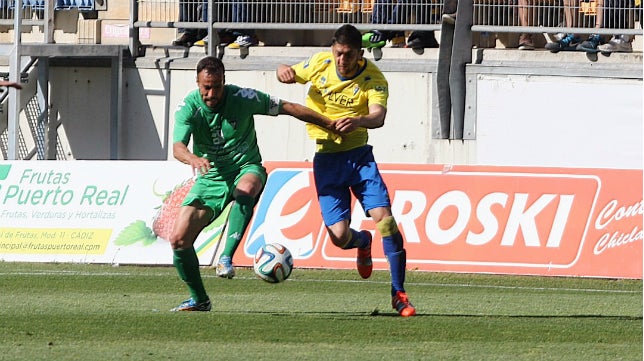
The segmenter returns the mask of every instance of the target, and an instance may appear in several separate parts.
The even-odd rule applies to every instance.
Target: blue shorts
[[[380,174],[372,152],[372,148],[369,144],[361,147],[344,152],[328,153],[316,153],[313,160],[314,177],[321,211],[326,226],[330,226],[344,220],[351,220],[351,192],[362,206],[368,216],[369,210],[380,207],[390,207],[390,200],[386,186]]]

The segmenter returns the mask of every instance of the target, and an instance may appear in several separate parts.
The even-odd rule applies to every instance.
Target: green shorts
[[[262,184],[262,190],[266,183],[267,175],[266,169],[260,164],[250,164],[242,167],[238,174],[233,179],[227,180],[217,180],[207,177],[199,176],[190,190],[182,202],[182,206],[193,205],[209,209],[213,213],[210,221],[214,221],[223,211],[226,207],[233,199],[233,192],[242,176],[248,173],[252,173],[258,176]]]

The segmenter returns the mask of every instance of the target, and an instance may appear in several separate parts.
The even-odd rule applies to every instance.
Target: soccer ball
[[[256,253],[253,261],[254,271],[259,278],[270,283],[278,283],[287,279],[291,273],[293,265],[293,259],[289,250],[281,244],[275,243],[270,243],[262,246]]]

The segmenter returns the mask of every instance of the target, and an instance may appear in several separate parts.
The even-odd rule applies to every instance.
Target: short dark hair
[[[213,56],[208,56],[201,59],[198,63],[196,69],[197,74],[198,74],[205,70],[206,72],[214,74],[221,72],[223,75],[225,71],[224,63],[218,58]]]
[[[362,35],[360,31],[354,26],[350,24],[343,25],[335,31],[332,41],[333,44],[338,43],[338,44],[347,45],[352,48],[358,50],[362,49]]]

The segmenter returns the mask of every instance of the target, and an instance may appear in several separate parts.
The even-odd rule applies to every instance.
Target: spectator
[[[439,43],[436,39],[434,31],[422,31],[418,30],[410,33],[407,39],[406,47],[414,49],[435,48],[439,47]],[[416,23],[421,24],[430,24],[435,22],[436,20],[432,15],[432,8],[434,5],[430,5],[427,3],[422,3],[413,7],[416,18]]]
[[[627,4],[632,2],[612,0],[610,8],[603,5],[608,0],[597,0],[597,6],[595,18],[595,28],[607,27],[616,28],[620,28],[623,26],[630,28],[634,28],[633,10],[629,9]],[[633,37],[626,35],[615,35],[610,39],[608,43],[604,44],[601,36],[597,34],[592,34],[588,40],[581,43],[580,49],[589,52],[596,52],[601,51],[602,53],[623,52],[632,52],[632,43]]]
[[[373,30],[372,31],[365,33],[362,38],[362,46],[368,49],[371,48],[383,48],[389,40],[391,43],[391,47],[400,48],[405,46],[405,36],[403,31],[397,31]],[[400,13],[399,3],[392,0],[383,0],[375,3],[373,9],[371,22],[374,24],[402,24]]]
[[[392,306],[403,318],[417,314],[408,298],[404,286],[406,267],[406,254],[403,237],[392,214],[387,188],[379,172],[371,146],[367,144],[368,129],[383,127],[387,110],[388,84],[384,76],[374,63],[363,58],[362,35],[354,26],[346,24],[337,29],[332,40],[331,52],[319,52],[306,60],[292,66],[281,64],[276,71],[279,82],[290,84],[310,84],[306,102],[307,106],[335,120],[335,129],[344,137],[339,141],[326,129],[307,125],[308,135],[316,140],[316,151],[313,161],[313,173],[320,207],[325,226],[333,244],[342,249],[357,249],[356,265],[361,278],[369,278],[372,272],[372,236],[370,231],[350,229],[351,207],[351,194],[355,195],[368,216],[373,219],[382,238],[383,249],[389,265],[391,278],[391,296]]]
[[[598,34],[591,34],[588,39],[580,43],[577,50],[581,50],[592,53],[598,51],[597,49],[600,44],[603,44],[603,38]],[[604,0],[596,0],[595,28],[601,28],[603,23],[604,15]]]
[[[402,31],[373,30],[364,34],[362,40],[362,46],[368,49],[373,48],[381,48],[385,46],[387,41],[391,42],[391,47],[396,48],[408,47],[413,48],[429,48],[438,47],[438,43],[435,38],[433,31],[415,31],[410,34],[409,39],[405,42],[405,33]],[[385,0],[382,2],[376,2],[373,8],[372,19],[372,24],[404,24],[403,13],[402,7],[405,6],[405,0],[400,0],[394,3],[394,0]],[[417,17],[422,18],[420,11],[417,11]]]
[[[200,13],[207,3],[200,0],[179,0],[179,22],[197,22],[200,18]],[[190,47],[205,36],[207,32],[203,29],[187,28],[179,28],[178,31],[181,35],[179,38],[173,41],[172,45]]]
[[[439,44],[435,37],[434,31],[414,31],[408,36],[406,47],[414,49],[435,48],[439,47]]]
[[[555,41],[547,43],[545,46],[546,49],[554,53],[561,51],[572,51],[576,50],[580,43],[580,39],[577,35],[573,34],[560,33],[555,36]],[[575,27],[577,24],[577,4],[578,0],[563,0],[564,14],[564,19],[565,27]]]
[[[532,26],[534,16],[534,12],[533,5],[528,2],[533,0],[518,0],[518,6],[519,22],[521,26],[525,27]],[[528,33],[522,33],[519,38],[519,42],[518,47],[519,50],[534,50],[535,48],[532,36],[532,34]]]
[[[200,232],[221,213],[230,202],[234,200],[229,215],[225,250],[217,266],[217,276],[232,278],[234,274],[231,258],[251,219],[254,205],[266,181],[266,174],[258,147],[254,122],[254,114],[271,115],[288,114],[301,120],[314,123],[324,129],[334,129],[334,122],[302,105],[284,101],[253,89],[244,89],[225,83],[225,69],[220,59],[210,56],[200,60],[197,65],[197,89],[189,93],[181,103],[175,114],[173,154],[176,159],[191,166],[198,178],[183,201],[169,239],[173,252],[173,263],[180,277],[189,289],[191,297],[170,311],[211,311],[211,302],[203,284],[194,243]],[[187,148],[192,140],[192,152]]]
[[[603,53],[622,52],[632,52],[632,42],[634,37],[631,35],[616,35],[611,38],[611,40],[605,44],[598,46],[598,50]]]
[[[254,30],[228,29],[218,31],[221,44],[228,44],[228,48],[236,49],[258,45],[259,41]],[[250,6],[246,0],[236,0],[232,2],[232,7],[231,22],[248,22],[250,19],[249,15]],[[195,44],[198,46],[206,46],[209,40],[207,36],[205,38]],[[207,2],[204,7],[203,20],[207,22]]]

